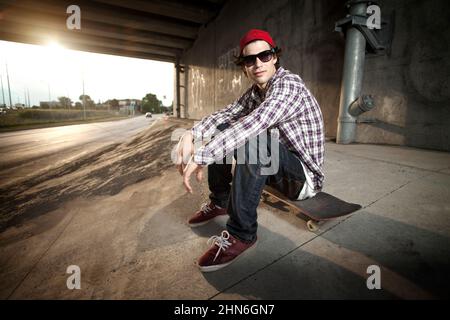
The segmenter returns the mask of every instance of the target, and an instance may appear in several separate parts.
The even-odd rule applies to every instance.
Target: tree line
[[[41,108],[46,109],[55,108],[55,107],[67,109],[83,109],[83,104],[86,109],[97,109],[120,110],[120,104],[118,99],[110,99],[102,103],[96,104],[89,95],[79,95],[79,101],[74,103],[69,97],[62,96],[58,98],[58,106],[52,105],[46,102],[41,102]],[[127,100],[128,102],[135,101],[136,110],[146,114],[146,112],[157,113],[172,112],[172,106],[163,106],[162,101],[158,99],[156,95],[151,93],[147,93],[141,100],[135,99],[121,99],[123,100]]]

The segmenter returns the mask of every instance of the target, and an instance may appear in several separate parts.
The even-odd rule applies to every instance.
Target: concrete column
[[[180,97],[180,62],[179,58],[177,58],[175,67],[176,69],[176,89],[175,87],[176,93],[176,108],[177,118],[180,118],[181,116]]]

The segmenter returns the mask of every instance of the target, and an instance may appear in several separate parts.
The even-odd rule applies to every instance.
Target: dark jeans
[[[224,208],[226,207],[229,215],[227,226],[229,233],[243,241],[250,242],[256,238],[257,228],[257,209],[263,189],[266,184],[272,186],[292,199],[297,198],[301,190],[306,179],[299,158],[276,139],[275,139],[278,144],[279,164],[278,170],[273,174],[268,175],[262,174],[261,169],[270,167],[273,160],[268,163],[266,158],[257,156],[255,161],[248,161],[255,158],[249,156],[251,151],[255,153],[255,146],[248,142],[241,148],[245,148],[245,158],[238,162],[235,167],[234,176],[232,174],[232,164],[226,164],[226,159],[223,160],[223,164],[214,163],[208,166],[208,182],[211,193],[210,198],[213,203]],[[267,143],[267,157],[270,159],[276,153],[271,151],[271,135],[267,134],[266,145]],[[229,125],[222,125],[217,128],[221,131],[226,129]],[[237,157],[237,152],[235,149],[234,154],[235,160]]]

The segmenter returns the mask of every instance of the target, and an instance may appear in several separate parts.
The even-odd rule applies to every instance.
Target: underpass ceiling
[[[214,20],[227,0],[157,0],[153,1],[133,0],[92,0],[88,1],[16,0],[0,0],[0,40],[19,42],[23,43],[45,45],[51,42],[56,42],[69,49],[108,54],[172,62],[186,50],[192,46],[198,35],[200,28]],[[69,30],[66,25],[66,20],[72,15],[66,11],[70,5],[78,5],[81,12],[81,29]]]

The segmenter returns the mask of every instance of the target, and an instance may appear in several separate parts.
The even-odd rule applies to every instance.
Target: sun
[[[55,51],[60,51],[66,49],[63,46],[56,41],[53,40],[47,43],[46,48],[50,51],[54,52]]]
[[[67,75],[65,74],[65,70],[68,62],[66,58],[68,51],[60,44],[56,40],[51,40],[41,47],[39,58],[40,63],[43,68],[45,68],[45,73],[44,71],[43,76],[47,82],[51,84],[63,81]]]

